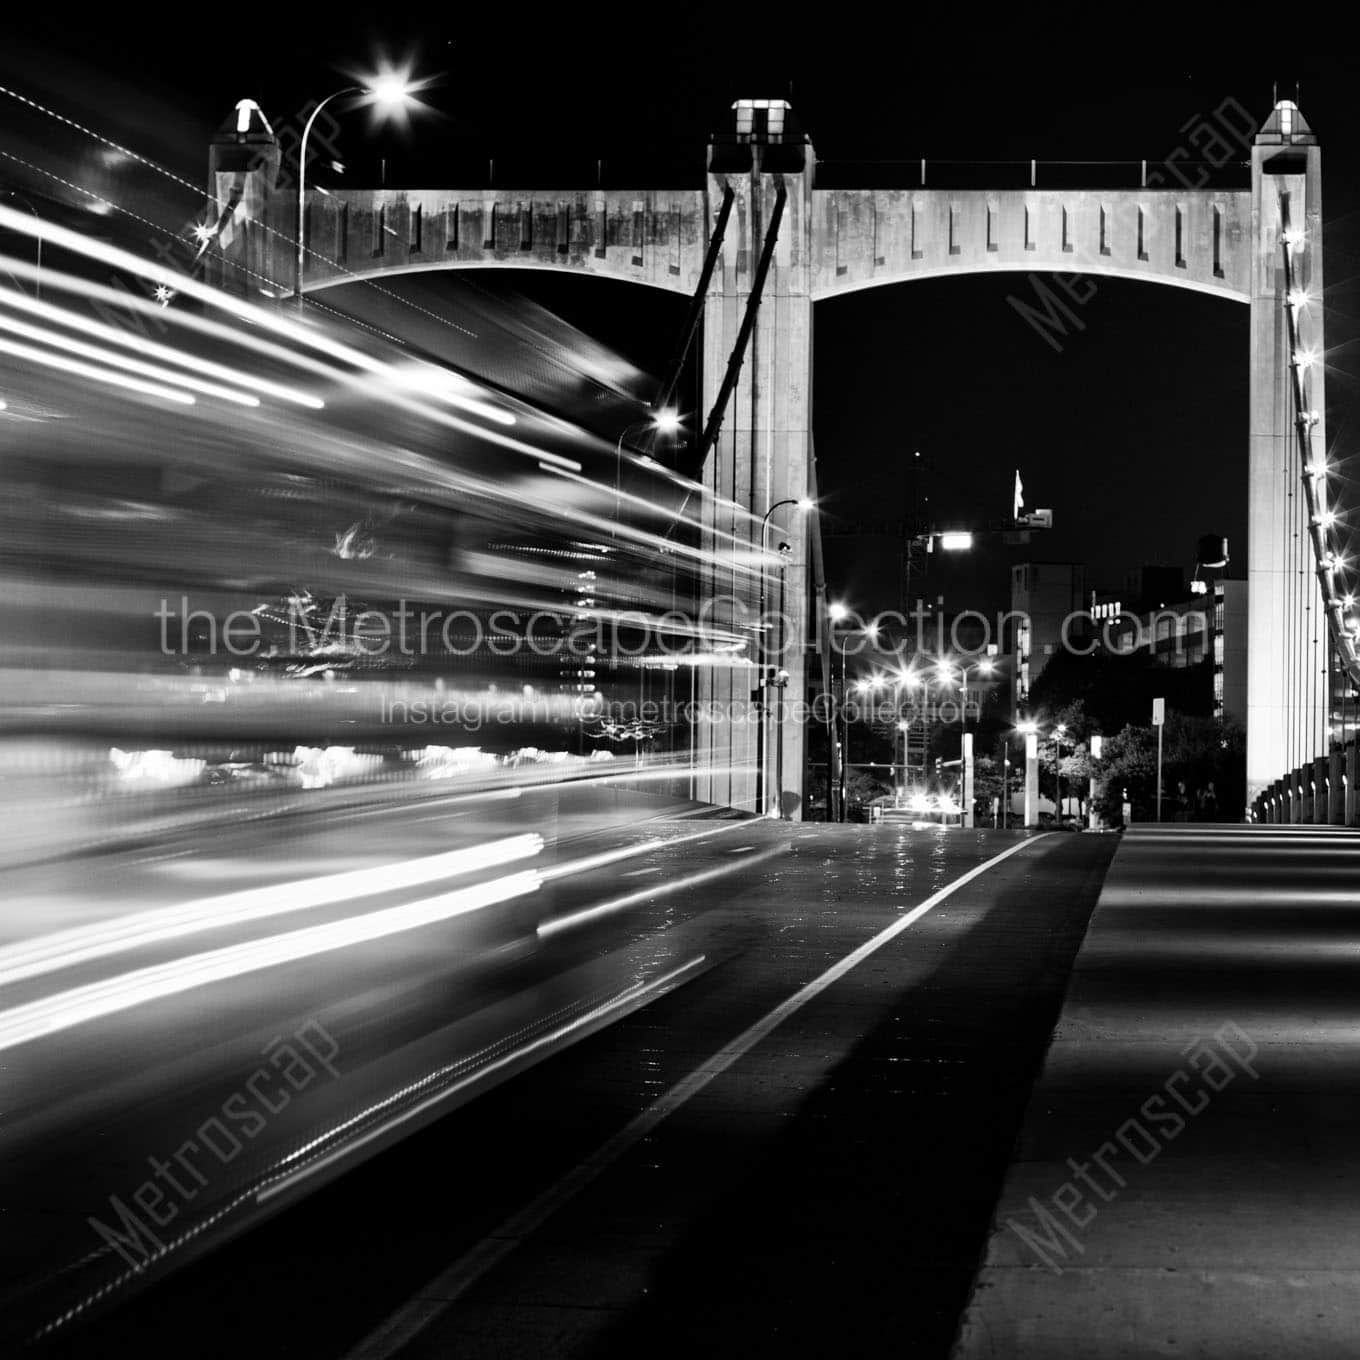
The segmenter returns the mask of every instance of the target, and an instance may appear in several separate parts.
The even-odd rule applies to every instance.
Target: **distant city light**
[[[832,621],[839,622],[848,617],[850,611],[844,603],[838,602],[832,602],[828,608],[828,614]]]
[[[946,551],[959,551],[972,549],[973,544],[973,536],[971,532],[963,531],[952,531],[939,534],[939,547]]]

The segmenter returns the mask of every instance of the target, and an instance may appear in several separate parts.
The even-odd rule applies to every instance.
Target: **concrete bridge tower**
[[[813,149],[782,100],[742,100],[733,106],[734,130],[715,138],[708,152],[708,211],[712,216],[729,188],[735,197],[720,259],[710,286],[704,316],[703,401],[712,408],[739,362],[734,389],[701,476],[718,501],[734,502],[748,513],[721,511],[706,524],[714,553],[721,553],[724,531],[750,544],[750,551],[732,555],[733,570],[714,570],[710,591],[717,623],[753,622],[760,591],[748,571],[763,572],[769,628],[750,630],[752,664],[710,668],[700,678],[710,717],[695,735],[699,754],[713,763],[695,796],[767,813],[783,806],[792,817],[801,817],[804,761],[804,724],[770,717],[759,741],[759,723],[747,716],[760,689],[762,643],[769,645],[768,664],[789,674],[785,686],[763,690],[766,700],[801,706],[805,697],[809,540],[808,516],[794,505],[783,505],[769,516],[768,554],[762,554],[761,521],[776,503],[808,495],[811,430]],[[783,628],[773,621],[780,606],[781,542],[790,546],[782,561]]]
[[[1326,752],[1330,687],[1328,625],[1314,573],[1289,370],[1290,359],[1283,258],[1287,214],[1295,284],[1311,299],[1299,312],[1300,332],[1316,358],[1302,374],[1310,408],[1318,417],[1308,428],[1312,460],[1322,460],[1326,450],[1323,326],[1321,163],[1319,143],[1295,104],[1280,100],[1257,134],[1251,150],[1250,398],[1248,562],[1248,803],[1282,775]]]

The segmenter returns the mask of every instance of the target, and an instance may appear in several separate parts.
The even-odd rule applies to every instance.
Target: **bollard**
[[[1314,825],[1327,825],[1330,794],[1328,786],[1328,758],[1324,756],[1316,756],[1312,763],[1312,776],[1313,794],[1311,819]]]
[[[1327,821],[1329,825],[1340,826],[1345,825],[1345,801],[1346,783],[1344,771],[1345,759],[1343,751],[1339,749],[1333,749],[1328,756],[1328,778]]]

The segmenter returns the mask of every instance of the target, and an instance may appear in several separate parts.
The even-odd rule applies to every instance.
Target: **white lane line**
[[[513,1252],[547,1220],[625,1154],[800,1009],[962,887],[1016,853],[1043,838],[1042,834],[1019,842],[960,876],[872,937],[761,1018],[661,1096],[600,1147],[526,1207],[503,1222],[346,1354],[343,1360],[390,1360],[458,1300],[473,1284]]]
[[[256,1203],[265,1203],[314,1175],[347,1158],[363,1147],[390,1134],[393,1130],[421,1116],[468,1088],[484,1081],[489,1075],[522,1061],[532,1054],[558,1045],[582,1029],[592,1026],[623,1009],[634,1009],[678,985],[685,975],[704,965],[707,956],[701,954],[663,975],[648,982],[634,983],[607,1002],[477,1069],[465,1077],[318,1160],[262,1188],[256,1195]],[[336,1136],[366,1117],[367,1111],[327,1133],[285,1160],[300,1159],[313,1147]]]
[[[545,846],[541,835],[529,833],[441,854],[248,889],[149,910],[49,934],[0,949],[0,986],[112,955],[214,929],[424,885],[480,869],[494,867],[540,853]]]

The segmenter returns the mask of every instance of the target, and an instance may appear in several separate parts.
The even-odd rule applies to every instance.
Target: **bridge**
[[[164,320],[161,340],[111,323],[106,269],[152,284],[161,266],[88,232],[0,206],[0,226],[43,236],[43,266],[7,254],[0,307],[9,463],[0,839],[0,1059],[4,1064],[0,1339],[47,1356],[276,1352],[353,1360],[434,1356],[876,1354],[889,1334],[929,1357],[1348,1354],[1360,1320],[1352,1210],[1357,841],[1356,822],[1354,748],[1327,744],[1332,676],[1350,678],[1355,651],[1324,456],[1317,144],[1292,104],[1252,132],[1252,189],[819,190],[811,151],[782,105],[747,102],[709,152],[707,189],[654,195],[378,191],[311,198],[301,303],[290,305],[290,213],[272,134],[249,119],[214,148],[215,288],[186,277],[180,307],[129,294],[129,313]],[[629,538],[581,432],[505,392],[478,395],[476,427],[410,398],[411,347],[319,313],[326,292],[424,267],[437,244],[439,267],[513,267],[528,260],[672,289],[705,318],[702,564],[706,590],[748,603],[776,563],[757,527],[772,512],[793,549],[785,579],[810,601],[817,543],[778,504],[816,487],[807,409],[815,302],[840,291],[942,273],[1064,265],[1235,297],[1252,308],[1253,591],[1280,612],[1253,636],[1255,824],[1146,825],[1115,833],[798,823],[754,815],[797,800],[797,728],[764,745],[738,725],[709,732],[707,762],[679,748],[643,759],[560,748],[562,705],[538,713],[523,679],[561,670],[343,668],[355,651],[282,640],[305,584],[380,601],[406,586],[448,606],[589,602],[618,587],[602,561],[541,564],[577,528]],[[436,696],[507,712],[511,734],[480,749],[385,715]],[[745,649],[696,677],[712,697],[748,694],[766,649],[733,610],[729,631]],[[190,615],[262,637],[258,650],[207,650]]]
[[[1328,760],[1337,669],[1354,678],[1357,658],[1327,516],[1325,382],[1321,363],[1324,329],[1320,148],[1303,115],[1290,101],[1280,101],[1250,141],[1250,187],[1234,190],[1156,184],[1103,190],[1028,187],[990,190],[819,188],[814,150],[783,101],[746,100],[733,107],[733,125],[709,145],[704,189],[535,191],[531,188],[347,189],[309,192],[304,206],[305,265],[293,279],[295,195],[275,191],[279,147],[258,116],[213,142],[209,186],[231,240],[215,267],[219,283],[242,291],[309,294],[422,270],[508,268],[570,271],[690,295],[702,317],[702,383],[712,411],[701,444],[703,482],[733,507],[704,523],[708,546],[732,553],[733,534],[750,545],[707,582],[712,597],[751,595],[736,569],[765,556],[751,526],[768,508],[816,490],[810,413],[815,303],[850,291],[968,273],[1025,271],[1116,277],[1187,289],[1243,303],[1250,308],[1248,488],[1248,798],[1257,817],[1301,817],[1302,794]],[[713,771],[697,791],[703,798],[747,809],[787,806],[800,815],[803,726],[788,719],[763,751],[750,724],[707,723],[700,738]],[[753,642],[737,663],[704,673],[704,698],[723,710],[750,697],[761,659]],[[809,532],[785,526],[793,553],[781,565],[791,600],[809,598]],[[804,694],[808,632],[805,612],[793,609],[785,666],[790,696]],[[785,788],[776,791],[775,748],[782,748]]]

